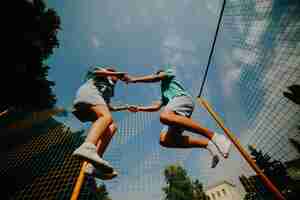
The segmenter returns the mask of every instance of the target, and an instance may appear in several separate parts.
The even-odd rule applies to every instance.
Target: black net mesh
[[[276,1],[266,0],[227,0],[221,27],[203,96],[211,103],[213,108],[225,120],[225,125],[233,131],[243,144],[246,149],[248,145],[255,145],[257,149],[269,154],[272,158],[285,163],[299,159],[299,151],[290,143],[290,138],[300,141],[298,126],[300,117],[300,109],[298,105],[283,95],[291,85],[300,85],[300,0],[280,0]],[[1,152],[1,158],[7,162],[1,162],[0,179],[3,184],[6,195],[11,199],[69,199],[80,169],[80,162],[71,158],[71,153],[83,141],[79,133],[73,133],[65,126],[47,121],[38,127],[27,129],[18,133],[19,145],[13,145],[14,136],[10,141],[7,148]],[[118,179],[106,182],[110,191],[119,192],[120,194],[159,191],[164,181],[161,171],[166,164],[178,161],[188,167],[188,171],[197,171],[196,164],[189,159],[194,155],[192,151],[173,150],[169,151],[160,147],[158,141],[160,128],[151,125],[159,123],[158,114],[150,113],[125,114],[118,122],[119,129],[104,157],[109,160],[120,174]],[[233,151],[232,155],[218,170],[202,169],[194,175],[201,178],[205,178],[213,182],[217,180],[217,174],[221,174],[223,179],[237,177],[241,175],[252,176],[253,172],[237,151]],[[185,76],[183,66],[181,75],[189,83],[191,93],[196,94],[199,88],[204,69],[196,70],[194,75]],[[89,176],[81,191],[81,199],[95,199],[95,182]],[[252,188],[261,188],[261,183],[254,177],[242,180]],[[207,113],[203,110],[194,114],[193,118],[198,119],[202,117],[209,118]],[[11,130],[0,130],[7,135]],[[144,134],[146,130],[150,130],[152,134]],[[239,161],[241,165],[232,165]],[[214,128],[211,122],[209,128]],[[158,199],[159,195],[152,198]]]
[[[12,132],[9,134],[16,134],[14,139],[18,142],[18,138],[21,134],[26,135],[26,141],[22,139],[22,143],[13,145],[6,151],[1,153],[1,159],[8,161],[1,164],[0,177],[3,189],[6,193],[7,199],[69,199],[80,171],[80,161],[72,158],[71,154],[83,141],[80,132],[74,133],[68,128],[52,119],[45,121],[30,129],[20,130],[16,133]],[[79,199],[95,199],[96,184],[93,178],[87,177]],[[5,134],[5,129],[0,132]]]
[[[285,164],[299,160],[299,150],[290,142],[291,138],[299,142],[300,138],[299,130],[300,108],[292,98],[287,98],[284,94],[290,86],[300,84],[300,14],[300,2],[293,0],[281,1],[259,0],[245,0],[241,1],[227,0],[220,35],[217,42],[213,63],[209,72],[205,97],[211,100],[213,107],[223,118],[227,127],[233,131],[248,151],[248,145],[253,145],[257,149],[270,156],[272,160],[277,160]],[[246,174],[250,175],[254,173],[246,162],[241,158],[241,166],[235,170],[237,174]],[[215,95],[219,97],[211,98],[211,90],[216,86],[214,82],[217,76],[221,86],[217,86],[224,91]],[[259,179],[249,177],[257,188],[260,183]],[[231,162],[225,162],[225,168],[232,168]],[[239,157],[239,153],[235,151],[233,157]]]

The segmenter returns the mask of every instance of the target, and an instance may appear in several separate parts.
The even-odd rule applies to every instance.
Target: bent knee
[[[170,114],[172,114],[168,111],[164,111],[160,113],[160,122],[165,124],[169,122],[171,117]]]
[[[116,132],[118,128],[116,124],[115,123],[111,123],[113,124],[110,124],[109,128],[111,133],[115,133]]]
[[[160,134],[160,138],[159,142],[161,146],[168,147],[169,145],[169,143],[166,138],[166,133],[162,133]]]
[[[107,121],[110,125],[113,121],[113,119],[111,114],[107,107],[108,106],[100,105],[95,105],[97,106],[92,106],[90,109],[96,114],[97,118],[97,120],[101,118],[101,119]]]
[[[106,121],[110,124],[112,125],[113,123],[113,119],[111,114],[109,113],[105,114],[102,116],[102,119]]]

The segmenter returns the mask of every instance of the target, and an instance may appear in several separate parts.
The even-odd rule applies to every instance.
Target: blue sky
[[[163,64],[170,63],[176,65],[178,77],[193,95],[197,97],[209,54],[211,42],[216,28],[218,14],[221,7],[221,0],[152,0],[129,0],[125,1],[109,0],[76,0],[70,1],[50,0],[46,3],[58,12],[62,22],[62,29],[59,33],[60,46],[49,60],[51,68],[49,78],[57,82],[54,91],[58,98],[58,106],[70,107],[77,89],[83,82],[83,76],[90,65],[114,65],[122,71],[126,71],[130,74],[141,75],[151,73]],[[162,171],[165,165],[177,163],[183,164],[193,178],[198,178],[206,186],[225,179],[230,180],[237,184],[237,173],[242,162],[234,151],[226,166],[223,160],[218,168],[213,170],[209,169],[210,159],[207,152],[195,149],[191,150],[166,150],[158,145],[160,125],[157,114],[144,114],[118,113],[113,115],[121,128],[129,130],[130,134],[123,130],[115,137],[105,157],[112,162],[120,172],[121,176],[107,183],[111,196],[115,199],[157,199],[162,196],[161,189],[163,182]],[[240,70],[235,64],[231,65],[233,56],[239,56],[227,51],[227,47],[229,47],[228,34],[233,34],[223,31],[218,40],[218,58],[213,58],[211,70],[204,93],[205,97],[216,106],[218,112],[232,121],[227,124],[235,132],[240,132],[243,128],[245,117],[240,111],[242,110],[239,100],[239,94],[233,86],[240,76]],[[119,82],[116,91],[116,96],[112,101],[118,104],[130,103],[137,104],[148,104],[160,97],[158,84],[148,85],[125,85]],[[193,115],[195,119],[211,129],[221,132],[203,109],[198,106]],[[74,129],[88,128],[88,125],[84,125],[71,116],[63,120]],[[216,68],[217,65],[221,65],[225,62],[227,68]],[[130,131],[130,126],[140,129]],[[225,103],[227,107],[222,107]]]

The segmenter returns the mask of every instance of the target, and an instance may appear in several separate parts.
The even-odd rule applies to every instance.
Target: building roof
[[[212,185],[208,186],[205,190],[205,192],[214,188],[220,185],[226,184],[232,186],[232,187],[236,187],[237,186],[233,184],[226,180],[222,180],[224,181],[220,181]]]

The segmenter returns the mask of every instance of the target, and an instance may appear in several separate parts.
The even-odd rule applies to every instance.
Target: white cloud
[[[240,77],[241,69],[240,68],[237,68],[233,69],[227,72],[229,73],[227,75],[228,79],[229,79],[233,81],[235,81]]]
[[[196,51],[196,47],[193,42],[193,41],[188,40],[184,40],[181,38],[175,33],[167,35],[167,36],[163,42],[163,46],[169,48],[176,50],[180,50],[185,51],[194,52]]]
[[[264,12],[271,7],[272,7],[273,1],[258,1],[257,0],[256,5],[255,7],[257,12]]]
[[[207,0],[206,3],[208,10],[212,12],[214,14],[218,14],[219,8],[221,1],[217,0]]]
[[[126,25],[130,25],[132,22],[132,20],[130,16],[126,16],[124,19],[124,24]]]
[[[239,33],[243,33],[246,28],[247,28],[244,22],[243,21],[242,16],[235,16],[234,19],[234,24],[240,29],[236,29],[241,32]]]
[[[91,44],[94,48],[98,48],[102,46],[103,45],[97,36],[93,35],[90,40]]]
[[[156,8],[161,9],[165,7],[165,1],[161,0],[155,0],[155,4]]]
[[[185,40],[181,38],[175,30],[170,29],[168,34],[166,34],[166,36],[162,42],[161,51],[164,63],[168,63],[180,66],[180,65],[184,66],[186,58],[188,56],[190,61],[192,56],[196,54],[197,49],[195,44],[190,40]],[[193,60],[197,60],[197,58]]]
[[[260,36],[265,33],[267,27],[270,22],[269,20],[256,20],[258,21],[254,21],[250,24],[249,31],[246,38],[245,42],[252,45],[255,45],[255,43],[259,43],[260,41],[258,40],[262,37]]]
[[[225,68],[224,69],[221,73],[223,74],[222,77],[224,78],[220,79],[223,81],[223,87],[224,95],[227,97],[231,96],[233,92],[233,87],[237,80],[239,79],[241,71],[241,68],[234,63],[231,56],[227,55],[225,57],[225,65],[224,63]]]
[[[182,54],[182,53],[174,51],[175,50],[168,48],[164,47],[162,47],[161,51],[164,65],[165,64],[171,64],[179,66],[179,65],[183,65],[184,63],[184,58]]]
[[[258,54],[255,52],[250,50],[237,48],[233,50],[232,55],[233,59],[246,64],[254,64],[256,63],[258,58]]]

